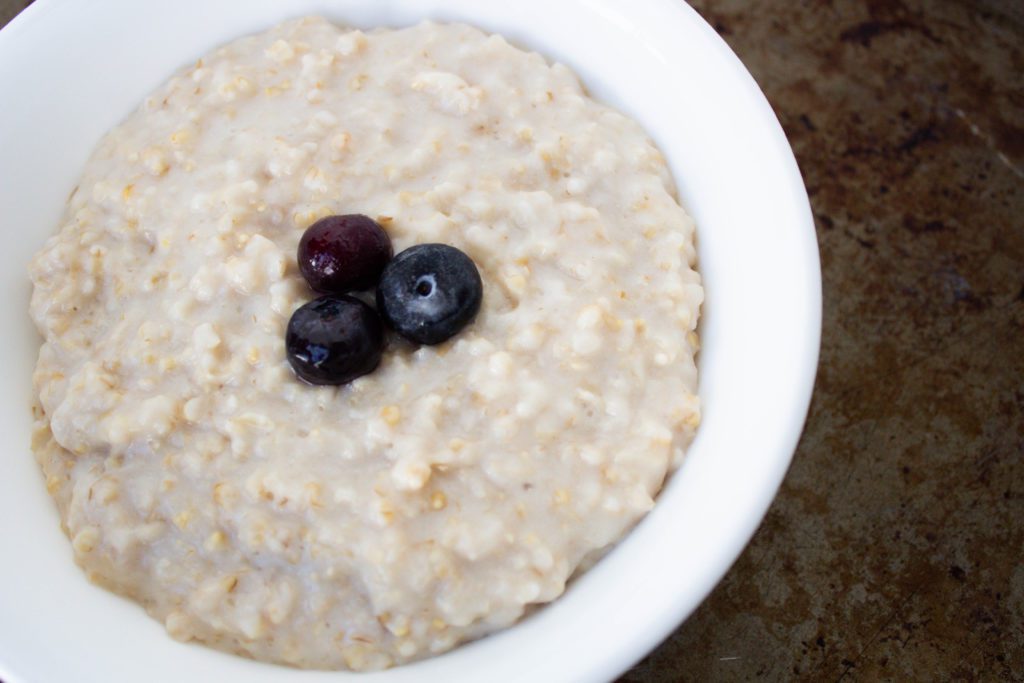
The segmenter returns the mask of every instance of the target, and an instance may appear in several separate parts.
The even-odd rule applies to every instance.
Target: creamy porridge
[[[67,207],[60,230],[31,263],[33,317],[44,339],[35,373],[38,421],[34,447],[80,564],[92,580],[138,600],[175,637],[298,667],[376,669],[428,656],[514,623],[531,606],[556,599],[572,573],[621,537],[649,509],[666,475],[680,460],[698,422],[695,327],[703,292],[694,266],[693,223],[677,203],[665,161],[636,123],[588,98],[571,71],[467,26],[426,23],[402,30],[354,31],[304,18],[222,47],[171,79],[100,143]],[[424,241],[451,243],[471,256],[483,276],[483,307],[473,323],[445,345],[419,348],[393,339],[378,370],[342,387],[313,387],[297,381],[284,356],[284,330],[292,311],[313,297],[294,263],[302,231],[323,215],[356,212],[378,218],[399,250]]]

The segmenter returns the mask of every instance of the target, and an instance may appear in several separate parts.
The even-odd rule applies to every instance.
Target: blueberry
[[[385,321],[400,335],[413,342],[429,345],[441,343],[458,332],[474,318],[480,307],[482,296],[482,282],[475,264],[465,253],[451,246],[442,244],[420,244],[412,247],[398,254],[384,269],[377,290],[377,307]]]
[[[286,334],[286,352],[289,363],[300,378],[312,384],[343,384],[374,370],[379,363],[384,345],[383,327],[378,315],[369,305],[353,297],[342,295],[327,295],[307,303],[296,310],[289,321]]]
[[[374,220],[362,214],[327,216],[316,222],[306,230],[299,242],[297,255],[300,271],[312,289],[318,292],[339,294],[354,290],[368,289],[376,284],[381,272],[394,253],[388,236]]]

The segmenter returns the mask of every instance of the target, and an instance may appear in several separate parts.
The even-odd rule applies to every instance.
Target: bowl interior
[[[30,289],[25,266],[54,228],[93,144],[170,74],[216,45],[295,16],[314,13],[360,27],[409,25],[424,18],[470,22],[573,67],[594,96],[640,120],[671,163],[683,203],[697,220],[700,264],[706,287],[700,363],[704,421],[682,467],[670,480],[654,511],[606,558],[572,585],[564,596],[511,629],[423,663],[358,678],[372,681],[472,680],[600,680],[612,678],[650,650],[699,604],[739,554],[763,516],[789,464],[808,408],[820,337],[820,274],[814,233],[802,180],[779,124],[749,74],[709,26],[680,0],[520,0],[515,3],[482,3],[475,0],[277,0],[179,0],[174,3],[139,3],[132,0],[39,0],[0,34],[0,246],[0,354],[9,369],[0,393],[0,431],[5,437],[0,484],[0,676],[7,683],[50,680],[115,681],[241,680],[267,682],[299,676],[307,680],[356,680],[351,673],[295,672],[175,642],[136,605],[90,585],[76,566],[29,448],[32,369],[39,341],[26,314]]]

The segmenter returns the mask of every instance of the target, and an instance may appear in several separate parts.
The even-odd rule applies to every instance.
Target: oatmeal
[[[35,373],[38,419],[34,447],[79,563],[92,580],[137,600],[175,636],[264,660],[311,668],[377,669],[429,656],[514,623],[530,607],[558,598],[574,570],[616,541],[650,509],[667,473],[679,463],[699,421],[694,358],[702,289],[694,265],[693,223],[677,202],[666,163],[637,123],[589,99],[570,70],[467,26],[427,23],[401,30],[355,31],[304,18],[222,47],[175,76],[98,144],[68,205],[60,230],[31,262],[32,316],[44,339]],[[284,330],[292,312],[313,297],[294,262],[299,237],[319,217],[362,212],[381,222],[398,251],[419,243],[450,243],[470,256],[483,276],[483,305],[473,323],[444,345],[418,347],[393,338],[377,370],[342,387],[313,387],[298,381],[285,359]]]

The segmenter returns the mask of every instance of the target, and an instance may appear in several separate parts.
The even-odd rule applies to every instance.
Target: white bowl
[[[29,448],[31,375],[38,343],[27,314],[29,286],[25,265],[47,236],[54,232],[66,198],[95,142],[172,73],[216,45],[287,18],[312,13],[357,26],[406,25],[424,18],[470,22],[572,66],[595,96],[640,120],[669,159],[683,201],[697,221],[700,265],[706,288],[700,361],[704,421],[683,466],[670,480],[654,511],[605,559],[571,586],[562,598],[507,631],[430,660],[378,674],[358,675],[359,681],[595,681],[613,678],[653,648],[692,612],[729,568],[756,529],[788,467],[808,409],[820,340],[820,275],[814,230],[804,186],[782,129],[752,78],[716,33],[681,0],[524,0],[498,3],[467,0],[182,0],[167,4],[127,0],[39,0],[0,33],[0,331],[0,356],[8,370],[0,394],[0,432],[4,440],[0,503],[0,679],[9,683],[44,681],[249,681],[356,681],[355,674],[294,671],[175,642],[137,606],[88,583],[76,564]]]

